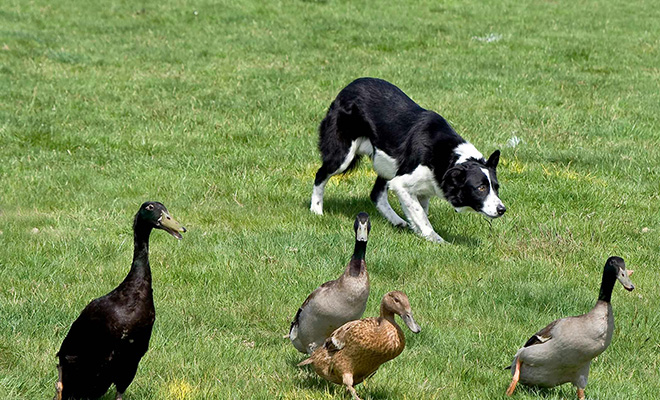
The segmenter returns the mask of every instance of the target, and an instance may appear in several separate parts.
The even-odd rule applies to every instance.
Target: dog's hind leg
[[[406,227],[408,226],[407,222],[397,215],[389,203],[388,198],[388,185],[387,180],[379,176],[376,181],[370,195],[371,200],[375,205],[377,209],[389,222],[398,227]]]
[[[319,215],[323,215],[323,199],[325,186],[330,178],[335,175],[340,174],[344,172],[353,165],[360,142],[357,139],[351,142],[350,147],[346,149],[346,153],[342,156],[335,156],[325,159],[322,165],[317,172],[314,184],[311,200],[310,210],[314,213]]]

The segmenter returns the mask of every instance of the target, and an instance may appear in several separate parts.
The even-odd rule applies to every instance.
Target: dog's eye
[[[487,191],[487,187],[486,185],[482,185],[478,187],[478,191],[483,193]]]

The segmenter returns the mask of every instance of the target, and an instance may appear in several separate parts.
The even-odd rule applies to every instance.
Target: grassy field
[[[339,276],[353,249],[353,216],[363,209],[371,214],[373,227],[366,257],[373,287],[365,316],[376,316],[381,295],[397,288],[408,293],[422,333],[407,336],[407,349],[357,390],[366,399],[502,399],[511,375],[502,369],[531,334],[555,318],[587,312],[595,303],[603,265],[610,254],[625,258],[637,289],[629,294],[616,284],[613,301],[617,326],[611,347],[593,363],[587,393],[589,399],[660,399],[659,314],[660,153],[658,128],[660,103],[660,11],[654,1],[418,1],[124,1],[4,0],[0,6],[0,398],[41,400],[54,394],[56,352],[72,321],[89,301],[112,290],[128,272],[132,254],[132,217],[144,200],[160,200],[189,231],[180,242],[159,231],[152,235],[151,255],[157,316],[152,342],[125,399],[314,399],[347,398],[343,390],[294,365],[303,358],[283,337],[300,303],[319,284]],[[436,245],[388,225],[367,199],[375,174],[366,164],[350,175],[331,180],[326,191],[325,216],[312,215],[307,207],[318,162],[317,127],[337,91],[359,76],[374,76],[392,81],[423,106],[438,111],[485,154],[502,148],[499,177],[507,215],[491,224],[476,214],[456,215],[445,201],[432,200],[430,222],[452,245]],[[561,399],[576,396],[569,384],[552,390],[517,389],[514,399]],[[506,145],[513,135],[523,140],[516,148]],[[114,388],[103,399],[114,399]]]

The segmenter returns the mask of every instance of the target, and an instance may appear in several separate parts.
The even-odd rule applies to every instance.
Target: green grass
[[[596,300],[603,264],[609,255],[621,255],[635,271],[636,290],[629,294],[616,285],[613,300],[617,326],[611,347],[593,363],[587,393],[588,399],[660,399],[658,254],[660,158],[658,119],[660,84],[660,13],[654,1],[497,2],[463,1],[301,1],[253,2],[4,0],[0,8],[0,397],[6,399],[46,398],[54,393],[56,352],[72,321],[89,301],[112,290],[127,274],[132,254],[131,221],[141,202],[159,199],[190,230],[180,242],[159,231],[152,235],[151,257],[157,317],[150,349],[126,395],[126,399],[313,399],[346,398],[342,389],[294,366],[302,358],[282,336],[303,299],[318,285],[339,275],[352,250],[352,220],[359,210],[371,213],[373,226],[367,256],[372,288],[366,316],[376,315],[381,295],[395,289],[407,291],[422,333],[409,334],[405,352],[357,390],[366,399],[501,399],[511,376],[501,369],[530,335],[555,318],[587,312]],[[367,199],[375,174],[366,166],[328,184],[323,218],[307,211],[313,176],[318,167],[317,126],[338,90],[359,76],[376,76],[392,81],[423,106],[438,111],[484,154],[502,148],[499,179],[508,214],[490,225],[478,215],[459,215],[437,198],[431,204],[431,223],[452,245],[438,246],[389,226]],[[543,392],[519,388],[514,399],[571,399],[575,392],[567,385]],[[524,141],[514,149],[504,145],[514,134]]]

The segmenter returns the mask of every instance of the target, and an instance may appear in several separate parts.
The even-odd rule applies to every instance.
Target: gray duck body
[[[343,274],[337,279],[324,283],[310,294],[299,309],[290,328],[289,337],[294,347],[300,352],[310,354],[330,336],[333,331],[347,322],[361,318],[365,310],[370,287],[365,258],[368,231],[371,229],[367,213],[359,213],[355,223],[356,239],[354,253]]]
[[[606,350],[611,343],[614,330],[614,317],[610,301],[613,288],[618,279],[629,292],[635,288],[629,277],[632,271],[627,271],[623,260],[619,257],[610,257],[604,267],[599,296],[595,306],[586,314],[556,320],[533,335],[516,353],[511,365],[512,381],[506,393],[511,396],[518,382],[529,386],[552,387],[570,382],[578,388],[578,399],[584,399],[584,389],[587,384],[591,361]]]
[[[579,316],[563,318],[555,321],[539,332],[530,341],[536,342],[518,350],[512,364],[512,375],[517,358],[521,360],[520,382],[528,386],[552,387],[569,382],[580,388],[586,387],[591,360],[605,351],[611,342],[614,329],[614,320],[611,304],[603,301],[599,300],[593,309],[588,313]],[[535,341],[543,341],[541,344]]]

